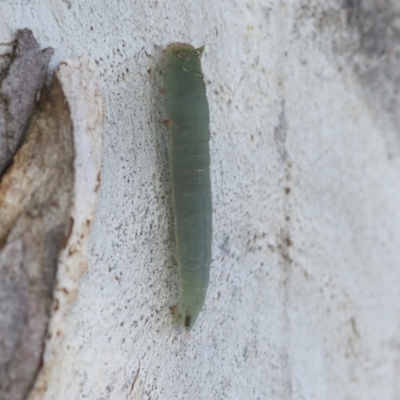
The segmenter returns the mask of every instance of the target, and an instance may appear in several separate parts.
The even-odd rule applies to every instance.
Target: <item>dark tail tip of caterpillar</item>
[[[191,316],[187,315],[185,318],[185,322],[184,325],[186,329],[190,329],[191,327]]]
[[[193,321],[192,316],[185,313],[182,313],[180,307],[177,305],[170,307],[170,310],[173,315],[185,328],[188,331],[192,328],[193,324],[192,323]]]

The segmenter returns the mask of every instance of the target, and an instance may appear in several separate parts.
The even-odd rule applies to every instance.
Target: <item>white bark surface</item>
[[[47,45],[56,49],[51,64],[54,69],[61,61],[83,55],[94,60],[99,70],[105,103],[105,128],[102,176],[97,213],[91,236],[90,267],[81,279],[77,296],[63,322],[63,337],[60,343],[57,370],[45,391],[43,399],[253,399],[400,400],[400,172],[399,57],[400,7],[388,1],[355,2],[290,0],[218,1],[123,1],[69,0],[9,1],[0,2],[0,44],[10,42],[18,28],[30,28],[44,49]],[[213,260],[206,306],[190,335],[175,323],[169,309],[178,299],[168,164],[168,129],[161,123],[165,115],[161,92],[162,50],[174,40],[207,45],[202,62],[210,105],[213,207]]]

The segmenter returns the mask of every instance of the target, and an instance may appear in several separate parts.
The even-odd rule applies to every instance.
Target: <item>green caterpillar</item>
[[[188,44],[174,43],[167,46],[164,79],[165,104],[170,128],[170,160],[173,195],[173,204],[175,219],[175,233],[180,276],[179,293],[179,303],[173,312],[188,331],[193,326],[204,303],[208,285],[211,259],[212,215],[209,142],[210,138],[209,121],[209,109],[200,61],[204,46],[197,49]]]

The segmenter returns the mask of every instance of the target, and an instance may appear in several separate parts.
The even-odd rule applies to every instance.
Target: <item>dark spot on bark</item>
[[[282,100],[281,111],[278,117],[278,123],[274,129],[274,139],[276,144],[279,157],[282,162],[286,161],[287,157],[286,143],[287,129],[287,124],[285,114],[285,102]]]

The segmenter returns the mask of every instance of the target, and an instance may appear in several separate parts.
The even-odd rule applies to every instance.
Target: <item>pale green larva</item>
[[[173,205],[175,220],[175,233],[180,276],[179,291],[179,303],[175,310],[175,314],[180,322],[189,330],[193,326],[204,303],[208,285],[211,259],[212,221],[212,207],[211,198],[209,142],[210,138],[209,121],[209,110],[205,85],[201,69],[200,58],[205,47],[196,49],[190,45],[182,43],[173,43],[167,47],[164,77],[164,84],[165,102],[170,130],[170,154],[171,176],[173,192]]]

